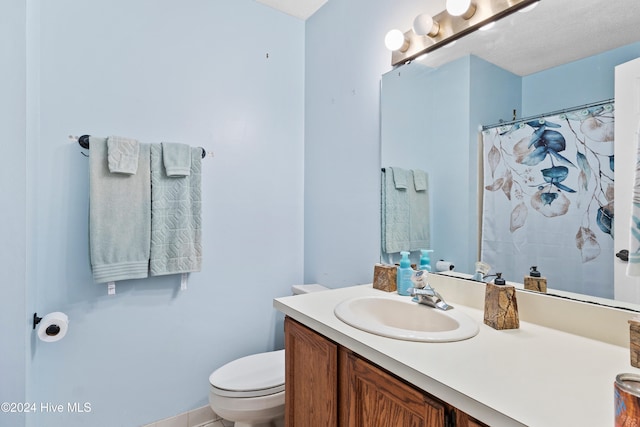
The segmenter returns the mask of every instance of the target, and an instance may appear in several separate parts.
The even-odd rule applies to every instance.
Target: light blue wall
[[[24,402],[26,397],[27,362],[29,329],[26,302],[26,276],[27,256],[26,233],[26,192],[27,178],[24,171],[26,162],[26,125],[27,121],[26,106],[26,2],[19,0],[9,0],[0,3],[0,84],[0,128],[3,132],[3,165],[0,169],[0,192],[3,206],[0,216],[0,234],[3,242],[0,246],[0,262],[2,274],[2,295],[0,299],[0,349],[0,402]],[[23,425],[25,418],[22,414],[0,414],[0,426]]]
[[[2,254],[5,289],[0,304],[3,319],[19,326],[2,334],[0,401],[91,402],[90,414],[37,414],[29,416],[25,425],[41,427],[111,427],[140,425],[208,404],[208,375],[217,367],[239,356],[283,347],[282,317],[272,308],[272,298],[290,294],[290,286],[303,281],[304,22],[249,0],[129,1],[121,0],[84,3],[71,0],[23,2],[12,0],[1,5],[3,96],[0,106],[5,142],[3,200],[13,208],[3,210]],[[88,256],[88,160],[67,136],[84,134],[133,136],[145,142],[176,141],[203,146],[216,154],[203,165],[203,271],[191,275],[188,291],[180,291],[179,278],[173,276],[117,283],[117,296],[107,296],[105,287],[92,282]],[[69,334],[57,344],[33,340],[28,318],[36,308],[39,314],[61,310],[70,316]],[[24,425],[24,419],[0,413],[0,427]]]
[[[305,281],[322,283],[333,287],[372,282],[373,264],[379,261],[380,241],[379,189],[380,173],[380,76],[391,69],[389,53],[384,46],[384,37],[389,28],[406,26],[407,16],[414,16],[421,10],[422,2],[415,0],[399,2],[392,0],[330,0],[306,22],[305,103]]]
[[[84,3],[70,0],[22,2],[11,0],[0,5],[3,98],[0,106],[8,162],[3,169],[3,196],[14,208],[3,211],[2,254],[5,288],[0,304],[1,320],[24,325],[2,333],[0,398],[11,401],[92,402],[92,412],[81,416],[41,414],[26,419],[28,427],[135,426],[207,404],[207,376],[216,367],[241,355],[282,346],[282,318],[271,308],[272,297],[288,294],[290,285],[304,281],[337,286],[370,282],[379,253],[380,76],[390,70],[389,55],[382,41],[389,28],[403,28],[422,8],[422,0],[330,0],[307,24],[249,0],[191,0],[187,2],[139,0]],[[108,297],[103,286],[92,283],[87,260],[87,160],[66,135],[86,133],[99,135],[122,134],[153,142],[165,139],[207,146],[216,156],[205,161],[203,183],[205,264],[202,272],[192,276],[187,292],[179,292],[176,278],[160,278],[118,284],[116,297]],[[33,340],[29,322],[32,311],[67,311],[71,320],[71,330],[63,342],[48,344]],[[24,425],[24,419],[0,413],[0,427]],[[468,139],[482,106],[469,109]],[[533,79],[523,86],[523,93],[534,85]]]
[[[614,70],[615,66],[636,58],[640,56],[640,41],[620,48],[523,77],[522,82],[523,109],[521,117],[526,117],[541,114],[609,99],[614,98]]]

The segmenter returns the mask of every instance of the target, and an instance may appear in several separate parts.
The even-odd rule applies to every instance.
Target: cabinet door
[[[337,410],[338,388],[337,345],[329,340],[291,319],[287,317],[285,321],[285,362],[286,366],[285,387],[285,427],[291,427],[312,426],[333,427],[337,426],[338,408]]]
[[[445,427],[445,405],[430,398],[422,392],[398,379],[380,368],[361,358],[347,349],[340,348],[339,354],[341,407],[340,408],[340,426],[346,427]]]
[[[472,418],[468,415],[462,411],[456,410],[456,427],[488,427],[487,425],[480,422]]]

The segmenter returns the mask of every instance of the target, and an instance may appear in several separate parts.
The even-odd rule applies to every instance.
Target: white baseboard
[[[142,427],[203,427],[216,421],[220,421],[221,418],[215,414],[209,405],[207,405],[178,415],[161,420],[148,424]]]

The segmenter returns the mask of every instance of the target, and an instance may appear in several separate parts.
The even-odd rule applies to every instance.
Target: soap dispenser
[[[404,251],[400,253],[402,257],[400,261],[400,264],[397,270],[397,294],[407,296],[411,294],[409,290],[413,285],[411,279],[413,272],[410,262],[409,257],[409,252]]]
[[[519,328],[519,320],[515,287],[507,284],[501,273],[497,273],[493,283],[487,283],[486,286],[484,306],[484,323],[489,326],[498,330]]]
[[[431,266],[430,253],[434,251],[429,249],[428,249],[426,249],[421,250],[421,256],[419,264],[419,270],[423,270],[428,272],[432,272]]]
[[[491,268],[490,265],[481,261],[479,261],[475,263],[475,273],[472,278],[472,280],[483,282],[484,280],[485,275],[489,272],[490,268]]]
[[[541,276],[541,272],[537,270],[537,266],[532,266],[529,275],[524,277],[524,289],[529,290],[546,293],[547,291],[547,282],[546,278]]]

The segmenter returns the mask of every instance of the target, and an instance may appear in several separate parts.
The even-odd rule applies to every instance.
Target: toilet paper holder
[[[38,314],[34,312],[33,317],[33,330],[35,330],[37,325],[39,324],[42,319],[43,318],[36,315]]]
[[[54,336],[60,333],[60,327],[57,325],[50,325],[45,330],[46,334],[50,336]],[[33,330],[35,330],[37,325],[40,323],[43,318],[38,316],[36,312],[34,312],[33,317]]]

